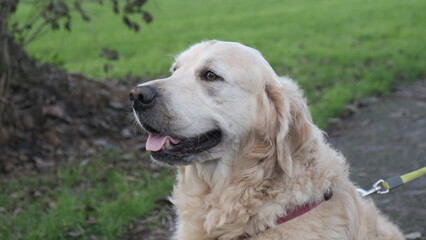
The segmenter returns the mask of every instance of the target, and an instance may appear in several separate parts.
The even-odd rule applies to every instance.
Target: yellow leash
[[[422,176],[426,175],[426,167],[424,167],[419,169],[406,174],[401,176],[403,183],[406,183],[411,181]]]
[[[394,189],[400,186],[413,180],[423,176],[426,175],[426,167],[424,167],[419,169],[405,174],[392,177],[385,180],[381,179],[374,183],[371,189],[370,190],[366,190],[359,188],[357,190],[363,198],[364,197],[370,195],[374,193],[383,194],[388,193],[389,191]]]

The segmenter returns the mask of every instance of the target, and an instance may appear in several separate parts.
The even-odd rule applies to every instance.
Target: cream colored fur
[[[178,56],[170,78],[148,82],[169,91],[177,131],[191,135],[205,131],[214,126],[219,126],[223,133],[223,142],[204,155],[196,156],[197,160],[194,164],[178,167],[177,180],[172,197],[178,215],[176,232],[173,238],[178,240],[275,239],[334,239],[338,240],[393,239],[404,239],[399,230],[382,215],[368,198],[360,198],[348,176],[348,166],[344,157],[327,143],[320,129],[314,125],[302,92],[295,82],[285,77],[278,77],[258,51],[237,43],[210,41],[196,44]],[[280,225],[275,225],[276,218],[287,214],[298,206],[319,200],[329,191],[333,192],[332,198],[303,215]],[[205,83],[195,77],[198,67],[207,67],[223,77],[223,82]],[[206,95],[207,88],[216,93],[211,96]]]

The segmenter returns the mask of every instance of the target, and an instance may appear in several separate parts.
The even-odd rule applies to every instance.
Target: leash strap
[[[388,193],[389,191],[394,189],[402,185],[422,176],[426,175],[426,167],[424,167],[419,169],[405,174],[400,176],[396,176],[389,178],[385,180],[381,179],[374,183],[371,189],[370,190],[366,190],[358,188],[357,190],[363,198],[364,197],[370,195],[374,193],[383,194]]]
[[[383,188],[387,190],[390,190],[400,186],[411,181],[424,175],[426,175],[426,167],[422,167],[424,168],[419,169],[403,175],[399,176],[395,176],[388,179],[384,182],[382,184]]]

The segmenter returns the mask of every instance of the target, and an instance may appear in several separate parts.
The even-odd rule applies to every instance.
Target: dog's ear
[[[279,78],[278,81],[268,82],[265,88],[266,93],[275,110],[276,114],[275,127],[276,135],[274,136],[277,160],[279,165],[288,176],[292,176],[293,162],[294,154],[307,143],[308,143],[312,137],[312,130],[313,126],[312,119],[301,89],[292,80],[285,78]]]

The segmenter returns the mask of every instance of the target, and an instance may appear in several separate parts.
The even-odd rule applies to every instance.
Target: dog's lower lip
[[[203,152],[208,150],[216,146],[220,142],[222,138],[222,134],[220,130],[217,129],[207,132],[199,137],[189,139],[185,139],[177,144],[171,146],[173,147],[169,149],[163,149],[159,151],[155,152],[151,152],[151,154],[156,160],[167,163],[172,165],[177,164],[190,164],[190,162],[186,162],[185,158],[191,155]]]
[[[162,150],[160,151],[169,152],[177,152],[185,154],[186,153],[196,153],[204,151],[209,149],[215,146],[220,141],[221,137],[221,131],[219,130],[211,130],[199,136],[192,138],[184,139],[180,142],[176,144],[173,144],[171,149],[167,150]]]

